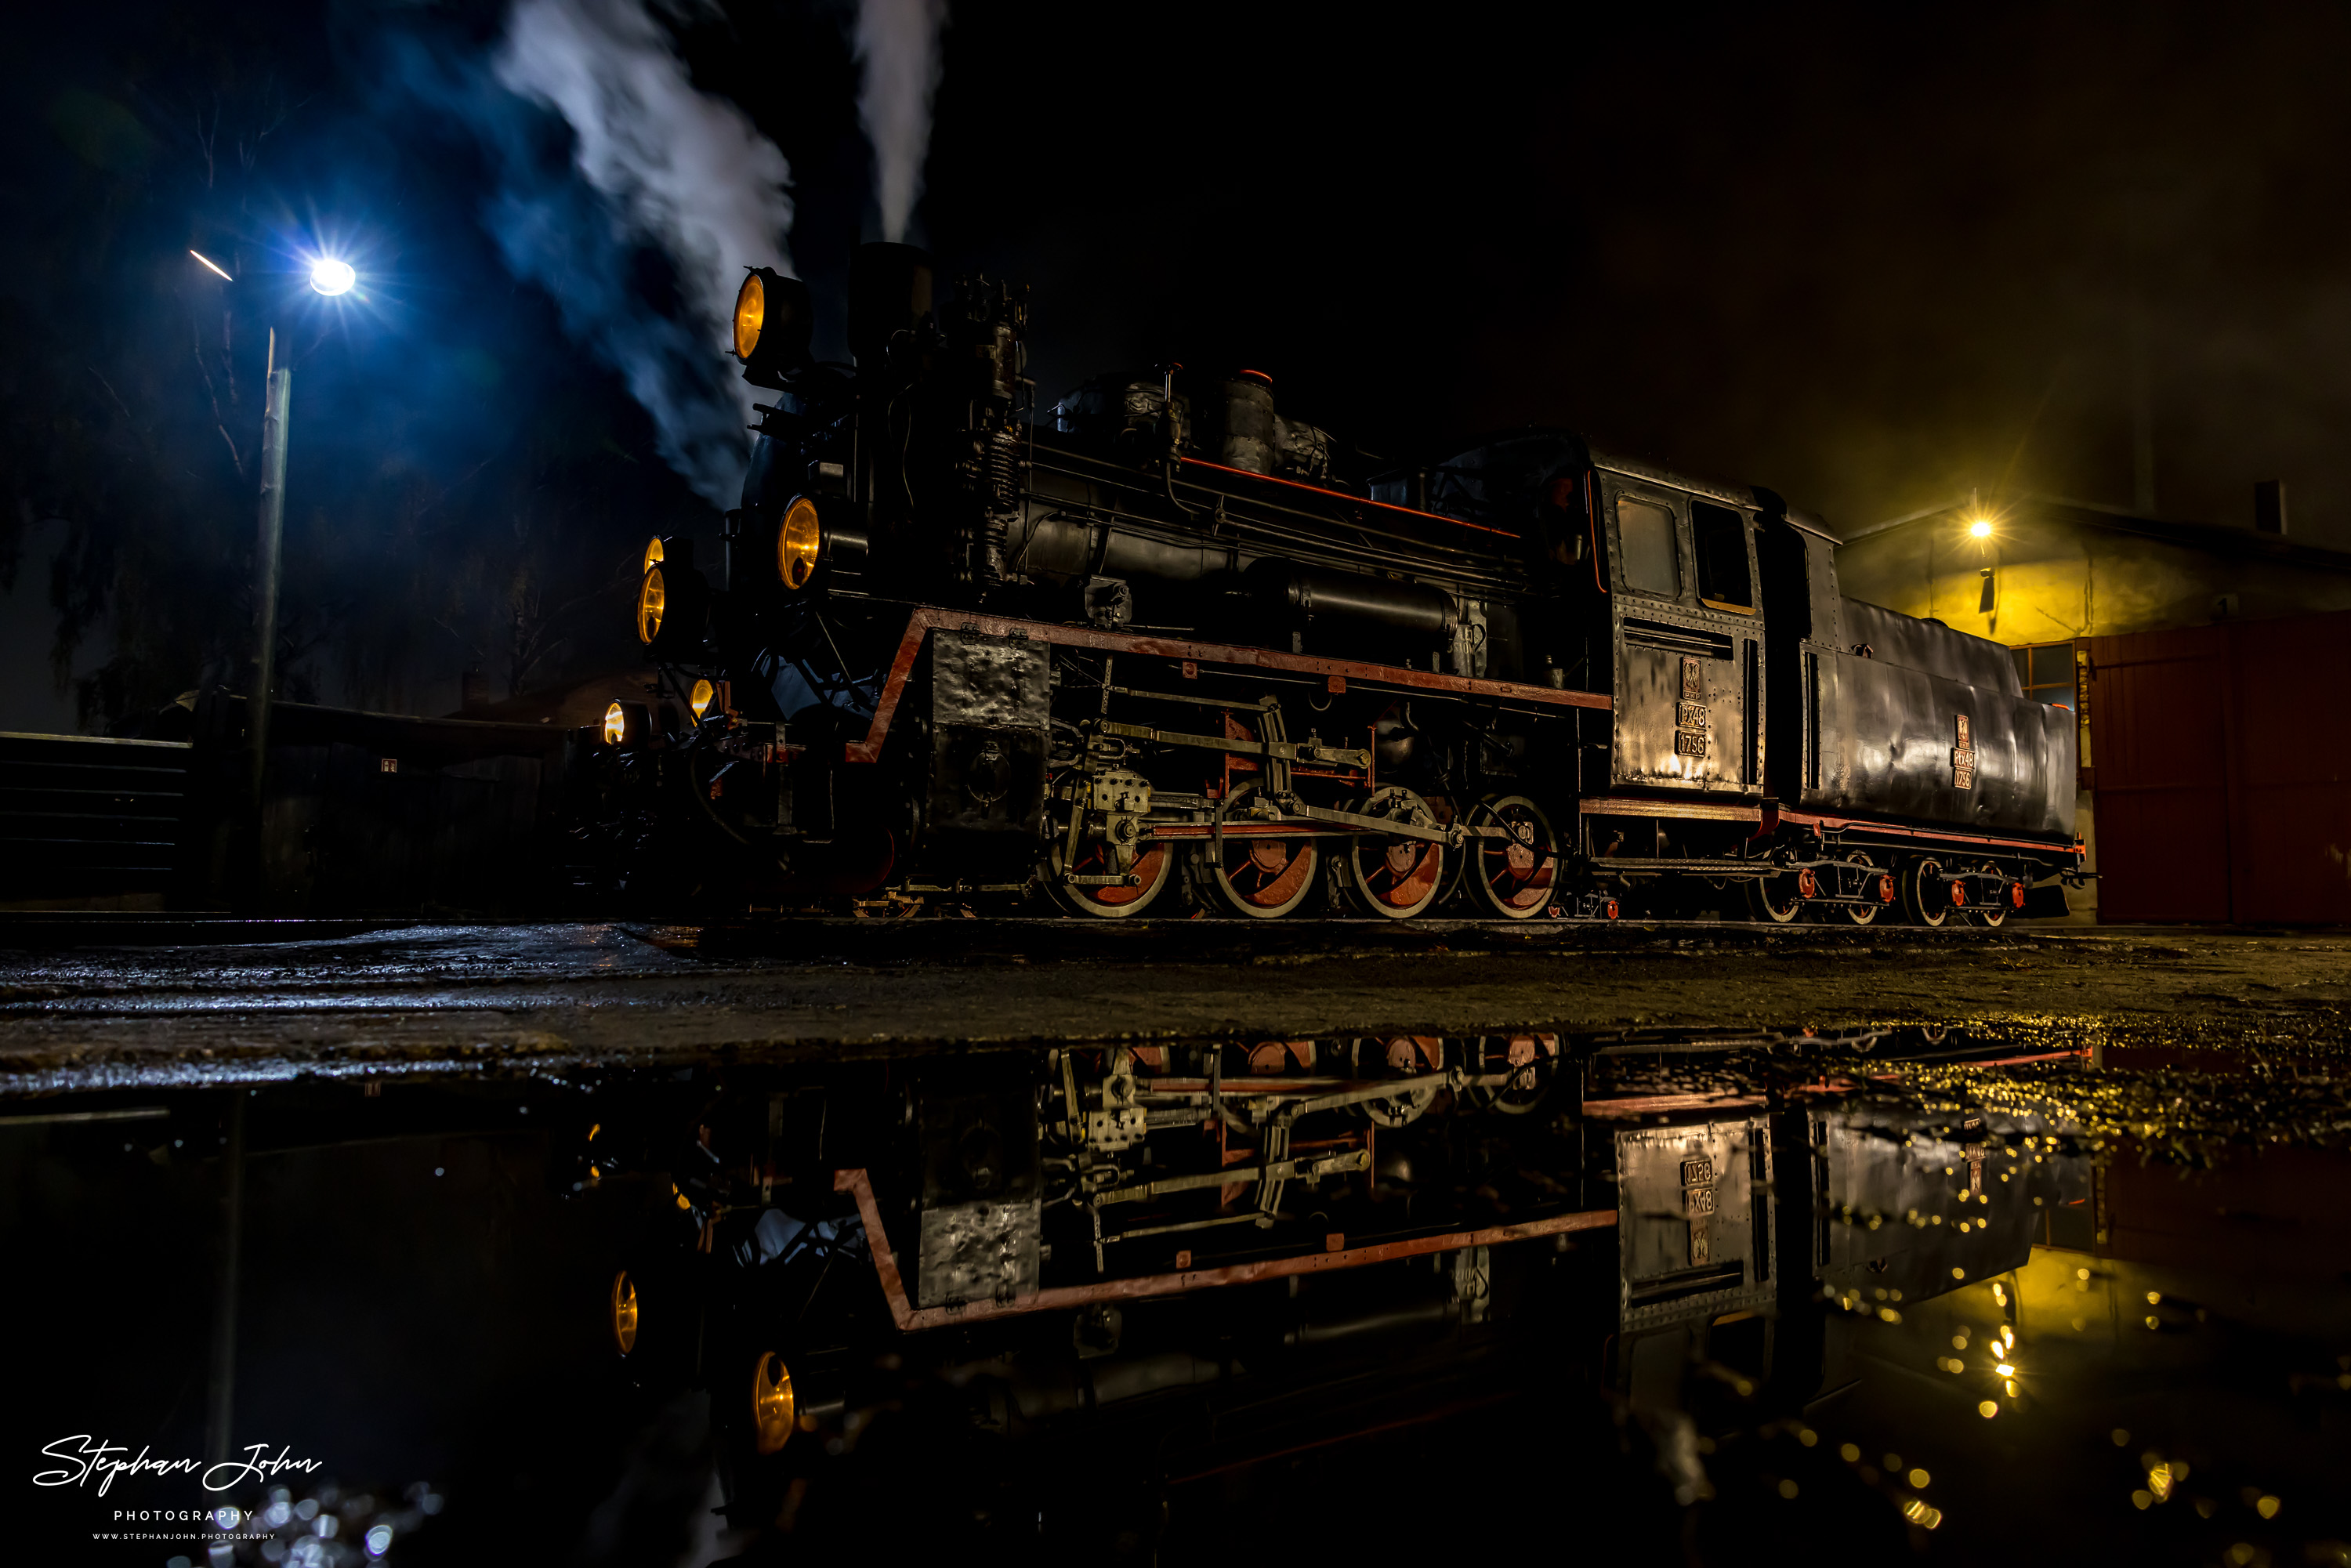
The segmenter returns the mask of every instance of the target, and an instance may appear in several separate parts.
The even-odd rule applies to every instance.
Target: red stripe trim
[[[1856,831],[1902,838],[2030,850],[2036,852],[2081,855],[2086,852],[2082,844],[2064,844],[1960,833],[1943,830],[1904,827],[1863,820],[1844,819],[1783,811],[1779,814],[1782,823],[1816,828],[1825,831]]]
[[[1524,1223],[1218,1268],[1107,1281],[1086,1286],[1052,1288],[1004,1303],[981,1300],[959,1305],[916,1309],[910,1302],[874,1197],[866,1168],[836,1170],[833,1189],[854,1195],[884,1297],[898,1329],[907,1332],[1092,1304],[1099,1301],[1157,1297],[1273,1279],[1358,1268],[1375,1263],[1616,1225],[1616,1210],[1575,1212]]]
[[[928,607],[914,609],[885,680],[867,737],[844,747],[845,761],[876,762],[925,636],[935,628],[967,629],[996,636],[1023,635],[1050,644],[1193,662],[1368,681],[1411,689],[1599,711],[1613,711],[1613,698],[1605,695],[1468,677],[1228,645],[1122,634]]]
[[[1373,500],[1345,493],[1186,456],[1181,460],[1186,466],[1194,466],[1301,491],[1356,506],[1383,510],[1514,539],[1521,537],[1515,533],[1453,517]]]

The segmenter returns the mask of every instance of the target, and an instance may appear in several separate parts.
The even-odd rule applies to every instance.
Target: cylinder
[[[1431,585],[1370,577],[1278,559],[1266,559],[1251,566],[1245,576],[1251,596],[1262,610],[1292,629],[1328,625],[1345,630],[1378,629],[1401,635],[1421,647],[1441,647],[1451,643],[1458,619],[1458,607],[1450,594]]]
[[[852,355],[862,364],[878,361],[895,334],[911,329],[933,310],[933,257],[917,246],[873,242],[860,246],[852,256],[849,287],[849,340]]]

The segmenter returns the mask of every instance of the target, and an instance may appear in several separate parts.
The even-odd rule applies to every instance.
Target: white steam
[[[859,99],[860,120],[875,156],[877,202],[883,240],[897,243],[904,239],[915,202],[920,195],[930,136],[933,100],[941,75],[941,33],[946,12],[946,0],[859,0],[854,44],[863,71]]]
[[[653,419],[662,456],[716,507],[735,505],[747,458],[750,392],[724,354],[734,298],[746,265],[790,269],[784,242],[792,219],[787,161],[736,106],[696,90],[669,34],[639,0],[517,0],[488,69],[492,89],[472,64],[418,73],[416,86],[448,102],[497,156],[501,186],[485,215],[511,270],[549,287],[569,331],[611,361]],[[555,110],[570,130],[572,176],[554,168],[518,99]],[[657,247],[670,261],[679,295],[674,312],[644,296],[633,258],[646,247]]]

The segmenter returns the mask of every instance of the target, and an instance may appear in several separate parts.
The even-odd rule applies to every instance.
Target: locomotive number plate
[[[1677,727],[1687,730],[1702,731],[1708,727],[1708,710],[1704,704],[1684,702],[1677,705]]]
[[[1714,1161],[1709,1157],[1698,1157],[1683,1161],[1680,1167],[1682,1184],[1685,1187],[1711,1185],[1715,1178]]]
[[[1677,730],[1676,736],[1676,750],[1677,755],[1695,758],[1703,758],[1707,750],[1707,737],[1704,734]]]
[[[1710,1186],[1689,1188],[1686,1195],[1687,1214],[1692,1218],[1716,1213],[1716,1189]]]

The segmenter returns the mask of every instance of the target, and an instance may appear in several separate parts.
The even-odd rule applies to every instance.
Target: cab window
[[[1702,501],[1692,502],[1694,542],[1700,599],[1713,607],[1751,612],[1755,603],[1744,515],[1737,510]]]
[[[1624,496],[1615,502],[1621,551],[1623,580],[1625,589],[1670,597],[1680,596],[1679,565],[1675,513],[1663,504]]]

